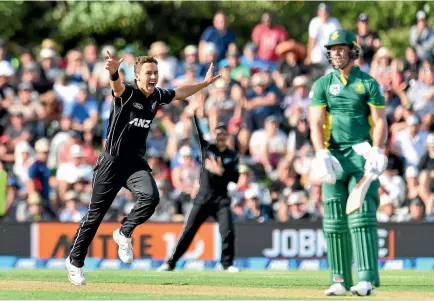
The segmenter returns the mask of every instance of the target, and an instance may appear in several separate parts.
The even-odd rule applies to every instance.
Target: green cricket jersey
[[[374,124],[370,114],[370,110],[369,106],[380,107],[385,107],[384,97],[376,80],[366,73],[360,70],[359,66],[354,66],[347,80],[338,69],[320,78],[315,82],[309,95],[310,101],[310,107],[326,107],[326,115],[324,127],[324,135],[325,147],[329,149],[338,149],[342,150],[362,142],[367,141],[372,144],[372,129]]]

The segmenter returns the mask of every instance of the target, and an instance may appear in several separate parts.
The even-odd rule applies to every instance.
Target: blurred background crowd
[[[202,130],[210,140],[215,125],[222,120],[228,126],[230,145],[241,154],[239,183],[231,183],[228,188],[235,220],[265,221],[320,220],[323,212],[320,184],[311,179],[314,152],[310,141],[308,117],[309,91],[314,80],[331,71],[323,47],[330,34],[342,26],[327,3],[318,3],[317,13],[304,28],[308,33],[307,45],[290,37],[284,24],[275,23],[272,13],[265,13],[252,29],[248,42],[242,45],[223,12],[216,12],[209,25],[197,39],[197,44],[186,45],[178,56],[172,55],[169,41],[154,41],[145,54],[131,46],[116,49],[113,45],[89,43],[83,47],[67,49],[61,55],[58,42],[53,39],[44,39],[37,48],[22,48],[18,54],[9,51],[9,41],[0,39],[0,167],[8,173],[6,220],[78,222],[86,213],[91,193],[93,167],[104,143],[112,100],[108,71],[103,67],[109,51],[113,56],[125,58],[119,71],[124,82],[134,82],[133,66],[136,55],[152,55],[158,60],[160,79],[157,86],[169,88],[202,80],[210,63],[214,63],[222,77],[211,86],[188,99],[175,99],[171,105],[161,107],[152,125],[148,141],[147,157],[158,186],[161,200],[151,221],[183,221],[197,190],[201,165],[196,137],[187,108],[190,101],[203,103],[202,109],[196,111]],[[370,26],[369,14],[360,13],[356,20],[358,41],[362,48],[360,58],[355,62],[378,81],[385,96],[389,135],[385,152],[389,159],[388,168],[380,178],[380,201],[378,216],[380,222],[434,221],[434,141],[433,128],[434,98],[434,30],[425,11],[419,10],[415,16],[404,57],[398,57],[384,46],[376,29]],[[124,189],[118,194],[104,221],[118,221],[131,210],[134,200],[130,192]]]

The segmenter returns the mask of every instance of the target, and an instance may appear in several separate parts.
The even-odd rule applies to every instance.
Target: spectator
[[[149,148],[147,152],[148,159],[148,163],[153,172],[153,175],[156,181],[157,180],[165,181],[169,183],[170,183],[171,177],[170,170],[167,165],[163,162],[162,157],[162,153],[158,150],[154,148]]]
[[[302,116],[307,116],[308,111],[309,99],[309,78],[305,75],[301,75],[294,78],[292,82],[293,91],[289,95],[285,97],[282,103],[282,107],[284,110],[284,114],[286,118],[290,118],[294,113],[295,110],[300,109]]]
[[[390,158],[390,153],[388,157],[389,158],[387,168],[379,178],[380,186],[380,198],[386,198],[391,201],[392,201],[394,206],[398,208],[401,207],[405,200],[406,196],[406,188],[404,179],[400,176],[399,171],[399,161],[396,160],[396,158]]]
[[[400,155],[404,157],[406,166],[417,166],[420,160],[426,151],[426,142],[428,134],[426,131],[420,130],[420,121],[416,116],[412,115],[413,116],[408,117],[406,122],[408,126],[408,128],[396,134],[395,144],[395,148]]]
[[[209,120],[209,124],[210,128],[214,129],[218,122],[223,122],[228,125],[230,119],[234,112],[236,104],[235,101],[227,97],[228,91],[228,87],[224,79],[221,78],[214,82],[213,87],[210,87],[210,94],[208,98],[205,103],[205,109],[208,114]]]
[[[51,48],[46,48],[41,50],[40,55],[40,64],[45,77],[49,82],[54,83],[59,74],[60,71],[58,67],[58,61],[59,57],[55,50]]]
[[[424,10],[419,10],[416,15],[416,24],[410,28],[410,45],[415,48],[417,53],[418,57],[422,59],[426,59],[432,57],[433,53],[434,43],[434,33],[433,29],[428,26],[427,14]]]
[[[427,136],[427,151],[420,161],[418,167],[420,171],[420,175],[419,179],[420,185],[420,196],[427,206],[427,213],[431,216],[434,212],[433,204],[434,194],[434,134],[432,133]]]
[[[421,117],[426,114],[434,114],[434,60],[430,59],[427,59],[422,62],[417,81],[410,81],[409,87],[407,93],[408,98],[413,110],[414,110],[419,117]]]
[[[91,43],[86,44],[83,50],[83,54],[84,62],[88,69],[91,74],[93,73],[94,68],[98,61],[98,48],[96,44],[91,42]]]
[[[413,47],[407,47],[405,54],[405,59],[403,65],[403,71],[405,79],[407,83],[411,80],[417,80],[418,78],[419,71],[421,66],[421,61],[419,57],[417,55],[416,49]]]
[[[32,99],[33,93],[33,87],[31,83],[22,83],[18,85],[18,100],[8,108],[9,112],[13,114],[19,112],[23,113],[23,119],[25,123],[33,122],[39,120],[43,119],[45,117],[44,110],[43,106],[39,103],[38,99]]]
[[[321,185],[316,185],[316,184],[311,186],[308,203],[308,212],[314,221],[315,220],[321,219],[324,215],[324,206],[322,198],[321,189]]]
[[[327,58],[326,58],[324,45],[327,44],[330,35],[337,30],[341,28],[339,21],[334,17],[330,17],[331,8],[329,4],[324,3],[320,3],[318,7],[317,13],[317,17],[315,17],[310,21],[308,30],[309,34],[309,39],[307,49],[307,57],[305,61],[307,65],[313,64],[318,66],[320,69],[324,69],[327,64]]]
[[[286,30],[283,26],[274,24],[274,18],[270,12],[265,12],[261,18],[261,23],[256,25],[253,30],[251,36],[252,41],[258,46],[257,54],[259,58],[266,61],[270,61],[275,62],[278,58],[275,52],[276,47],[280,42],[284,41],[288,38],[288,34]]]
[[[304,191],[295,191],[290,194],[287,200],[287,205],[283,201],[279,207],[278,213],[279,217],[279,221],[284,222],[295,220],[307,220],[311,219],[311,215],[307,209],[307,197]]]
[[[267,204],[264,204],[263,196],[260,189],[258,185],[251,185],[249,189],[245,191],[244,198],[244,208],[243,215],[240,219],[249,220],[253,220],[257,221],[261,223],[265,221],[269,220],[273,218],[271,207]]]
[[[149,50],[149,55],[157,59],[158,63],[159,77],[159,82],[156,84],[160,87],[167,88],[170,82],[174,79],[176,75],[177,67],[178,63],[176,58],[172,56],[168,56],[169,48],[165,42],[161,41],[157,41],[152,43]]]
[[[420,197],[416,197],[411,200],[410,199],[409,212],[409,216],[407,217],[407,221],[424,221],[426,216],[425,211],[425,205],[423,201],[422,201]]]
[[[249,67],[253,73],[261,71],[265,71],[263,70],[268,69],[274,70],[275,66],[275,62],[271,62],[260,59],[257,55],[257,47],[253,42],[249,42],[244,45],[243,51],[243,55],[240,58],[240,63],[245,66]]]
[[[121,57],[125,60],[121,63],[120,67],[125,73],[125,82],[132,83],[134,83],[135,78],[134,77],[134,73],[135,55],[135,51],[133,47],[131,46],[127,46],[122,50]]]
[[[217,12],[214,16],[213,21],[213,25],[206,28],[201,36],[199,44],[199,58],[201,62],[206,62],[205,58],[200,56],[203,54],[202,48],[204,48],[207,43],[212,42],[216,47],[216,60],[217,62],[224,58],[226,52],[227,52],[229,45],[234,44],[236,39],[235,34],[232,30],[228,28],[227,19],[226,15],[222,12]]]
[[[40,196],[37,192],[31,192],[25,202],[20,202],[17,207],[16,214],[16,220],[20,222],[32,222],[51,221],[52,217],[46,210],[43,204],[43,201]]]
[[[62,222],[73,222],[77,223],[80,222],[87,212],[87,208],[83,206],[80,204],[80,200],[78,195],[75,191],[71,190],[70,190],[65,193],[65,208],[60,211],[59,220]]]
[[[376,79],[381,86],[392,85],[392,88],[398,91],[402,91],[405,87],[403,79],[398,69],[398,62],[395,58],[391,51],[387,47],[383,47],[378,50],[374,56],[369,74]]]
[[[182,53],[183,60],[178,62],[177,73],[177,77],[183,75],[185,70],[186,70],[186,65],[191,66],[195,65],[196,67],[199,63],[198,56],[198,49],[196,45],[189,45],[184,48],[184,49]],[[198,72],[199,70],[197,68],[196,72],[195,77],[198,77]]]
[[[82,54],[79,50],[73,49],[68,52],[67,56],[67,60],[66,75],[69,79],[69,80],[75,84],[79,84],[89,80],[90,76],[89,70],[87,66],[83,60]]]
[[[29,167],[33,164],[34,160],[34,150],[27,141],[23,141],[18,143],[14,151],[15,158],[13,168],[13,173],[17,180],[18,187],[25,188],[26,184],[29,180]]]
[[[366,63],[370,65],[372,61],[373,57],[375,53],[381,46],[381,42],[378,33],[370,30],[369,25],[369,19],[367,14],[361,13],[357,19],[357,39],[362,51],[363,55],[363,59]]]
[[[281,59],[277,64],[276,69],[273,73],[273,78],[280,89],[284,90],[288,88],[291,88],[294,80],[297,77],[308,73],[308,69],[302,61],[306,55],[306,51],[303,45],[300,44],[293,40],[289,40],[279,44],[276,49],[276,53]]]
[[[391,197],[388,196],[390,195],[385,194],[380,196],[380,202],[378,210],[376,216],[379,223],[395,222],[399,221],[397,216],[394,214],[395,210],[395,204]]]
[[[204,78],[209,67],[212,62],[215,66],[215,70],[216,72],[219,66],[218,63],[218,50],[216,44],[215,44],[211,42],[203,42],[202,45],[204,45],[200,48],[199,56],[202,57],[201,63],[200,63],[198,72],[198,76],[202,78]],[[224,54],[221,56],[224,57]]]

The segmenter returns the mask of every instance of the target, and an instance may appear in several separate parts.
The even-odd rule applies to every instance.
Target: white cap
[[[305,192],[303,191],[298,191],[291,193],[291,194],[288,199],[287,204],[288,202],[288,205],[300,204],[304,203],[303,198],[304,196],[305,198]]]
[[[213,54],[217,53],[217,48],[215,44],[210,42],[208,43],[207,43],[203,49],[204,53],[208,53]]]
[[[70,151],[71,156],[75,158],[76,157],[83,157],[82,151],[82,147],[80,145],[76,144],[71,146]]]
[[[426,140],[427,146],[433,146],[434,144],[434,133],[432,133],[427,136],[427,142]]]
[[[259,185],[251,185],[251,187],[247,190],[246,190],[244,195],[246,199],[251,199],[257,197],[259,197],[261,194],[261,192],[258,186]]]
[[[45,152],[49,151],[49,143],[48,139],[44,138],[40,138],[42,139],[37,140],[35,144],[35,148],[36,152]]]
[[[419,125],[419,121],[418,117],[414,116],[416,115],[412,115],[408,117],[406,121],[407,125],[411,126],[415,125]]]
[[[179,152],[181,157],[191,156],[192,154],[192,149],[188,146],[185,146],[181,147],[181,148]]]
[[[117,55],[117,51],[115,47],[111,45],[107,45],[103,47],[101,51],[101,54],[104,58],[107,54],[107,51],[109,51],[112,56],[115,55]]]
[[[393,204],[393,200],[389,195],[383,194],[380,198],[380,205],[379,207],[385,206],[386,205]]]
[[[416,18],[417,20],[426,19],[427,16],[425,11],[423,10],[419,10],[416,15]]]
[[[7,61],[3,60],[4,61],[0,61],[0,76],[12,76],[15,72],[15,71],[11,64]]]
[[[293,85],[294,87],[301,86],[307,86],[309,82],[309,81],[308,77],[304,75],[299,75],[301,76],[296,76],[293,81]]]
[[[184,54],[196,54],[197,52],[198,51],[196,46],[194,45],[189,45],[187,46],[186,46],[184,50]]]
[[[408,178],[414,178],[418,176],[419,174],[418,168],[414,166],[410,166],[406,168],[405,177]]]
[[[57,55],[56,51],[50,48],[45,48],[41,50],[40,54],[40,58],[42,59],[51,58],[55,58]]]

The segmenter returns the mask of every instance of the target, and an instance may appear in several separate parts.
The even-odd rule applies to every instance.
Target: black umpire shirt
[[[132,160],[139,159],[144,160],[146,152],[146,140],[148,136],[151,124],[160,105],[169,104],[173,99],[175,95],[175,91],[170,89],[164,89],[156,87],[151,95],[147,96],[141,92],[139,88],[133,84],[125,84],[125,90],[121,97],[114,97],[111,108],[110,113],[105,150],[110,156],[126,158]]]
[[[215,144],[210,143],[203,138],[203,134],[198,124],[196,116],[193,116],[193,121],[198,134],[201,151],[202,164],[200,176],[200,186],[195,199],[194,202],[198,204],[213,203],[230,204],[230,200],[227,195],[227,186],[230,181],[237,183],[239,174],[238,171],[238,160],[239,162],[238,154],[234,151],[227,148],[221,153]],[[224,168],[224,173],[220,176],[205,169],[205,158],[215,157],[215,159],[220,158]]]

